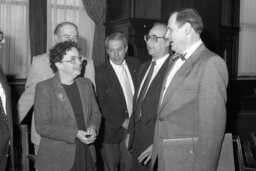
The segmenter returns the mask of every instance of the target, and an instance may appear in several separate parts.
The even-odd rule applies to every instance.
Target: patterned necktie
[[[133,96],[132,89],[131,85],[132,86],[129,80],[129,78],[126,70],[124,66],[124,64],[121,65],[122,73],[122,79],[124,87],[124,91],[126,92],[124,92],[126,95],[126,99],[127,107],[129,115],[130,116],[132,112],[133,108]]]
[[[153,61],[152,60],[151,65],[146,78],[144,82],[140,91],[139,97],[138,98],[136,102],[135,109],[135,121],[136,123],[139,119],[140,121],[141,109],[141,105],[146,94],[151,78],[153,74],[154,68],[156,64],[156,63],[157,62]]]
[[[2,99],[0,96],[0,113],[2,114],[0,114],[2,118],[6,125],[8,125],[7,114],[6,116],[3,106]]]

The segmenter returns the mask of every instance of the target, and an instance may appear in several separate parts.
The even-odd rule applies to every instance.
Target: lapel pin
[[[58,95],[57,95],[59,100],[62,102],[64,102],[64,95],[62,93],[58,93]]]

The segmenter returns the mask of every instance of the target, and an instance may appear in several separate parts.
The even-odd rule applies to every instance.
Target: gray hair
[[[118,32],[116,32],[111,34],[106,38],[105,43],[105,47],[107,50],[109,41],[114,40],[122,40],[123,43],[125,47],[128,47],[128,44],[126,36],[122,33]]]

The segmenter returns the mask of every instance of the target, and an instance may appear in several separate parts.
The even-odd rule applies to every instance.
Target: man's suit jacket
[[[121,85],[115,72],[108,59],[106,62],[96,68],[95,81],[96,79],[96,86],[98,101],[102,113],[103,119],[102,127],[101,133],[103,137],[103,142],[108,144],[117,143],[123,139],[125,130],[122,126],[124,120],[128,118],[128,112],[126,104],[125,97],[123,93]],[[126,57],[126,62],[128,66],[133,82],[135,87],[135,79],[136,79],[139,66],[139,62],[136,58],[132,58]]]
[[[47,53],[36,56],[33,59],[29,73],[27,79],[25,87],[25,91],[24,91],[19,100],[17,105],[19,120],[19,122],[23,122],[22,121],[28,113],[32,107],[34,103],[34,99],[35,89],[36,84],[40,82],[50,78],[54,76],[54,74],[50,66],[48,55]],[[84,77],[89,78],[94,84],[94,67],[93,62],[92,60],[88,60]],[[38,134],[35,130],[34,118],[34,114],[32,117],[31,130],[31,140],[35,145],[39,145],[40,141],[40,137]]]
[[[77,140],[77,133],[78,129],[76,123],[75,115],[70,102],[60,81],[59,75],[57,73],[54,77],[42,82],[36,85],[34,112],[35,110],[35,121],[36,131],[41,135],[41,140],[36,160],[36,164],[35,167],[41,171],[46,171],[50,170],[59,171],[70,170],[73,165],[75,156],[75,149],[76,147],[75,142],[79,140]],[[78,77],[76,81],[79,91],[83,109],[84,119],[86,127],[93,126],[98,130],[100,126],[101,118],[101,114],[98,107],[96,100],[94,91],[91,82],[87,79]],[[93,157],[95,161],[95,152],[94,145],[89,145]]]
[[[141,143],[141,147],[136,147],[136,149],[140,149],[140,151],[134,151],[134,149],[132,149],[133,153],[135,153],[138,155],[141,153],[148,147],[153,143],[153,134],[155,126],[155,121],[157,117],[157,110],[159,98],[163,80],[168,66],[170,55],[163,64],[157,74],[152,81],[144,98],[141,107],[141,117],[140,122],[141,126],[141,130],[134,130],[137,123],[135,123],[134,118],[134,114],[133,112],[129,126],[128,133],[130,133],[129,148],[131,148],[133,140],[133,138],[139,139]],[[138,76],[138,84],[134,98],[134,101],[136,101],[138,95],[139,87],[141,87],[141,83],[150,65],[151,61],[150,61],[143,63],[140,68]],[[134,131],[135,131],[137,136],[135,138],[134,135]]]
[[[227,98],[226,89],[228,82],[228,75],[225,62],[217,55],[207,49],[203,43],[196,50],[184,63],[174,76],[166,92],[162,103],[159,101],[158,114],[156,122],[152,157],[151,161],[153,166],[158,155],[158,170],[164,170],[163,147],[163,139],[187,137],[198,137],[198,142],[195,148],[195,154],[196,154],[193,168],[190,170],[203,171],[201,170],[210,171],[216,170],[225,129],[226,121],[226,109],[225,105]]]
[[[0,146],[3,147],[7,147],[5,152],[3,151],[5,154],[0,154],[0,157],[4,157],[7,155],[8,151],[8,147],[9,141],[10,139],[10,152],[11,158],[12,170],[14,170],[14,157],[13,140],[13,122],[12,118],[11,97],[11,90],[6,79],[4,72],[1,65],[0,66],[0,83],[1,83],[5,93],[6,99],[6,112],[8,120],[9,138],[7,139],[3,138],[7,136],[5,136],[1,135],[2,131],[1,130],[0,136],[1,134]],[[1,167],[5,167],[6,163],[0,163],[0,170],[3,169],[5,169]]]

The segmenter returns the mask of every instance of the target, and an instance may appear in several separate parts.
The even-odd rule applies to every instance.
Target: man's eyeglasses
[[[81,56],[72,56],[70,60],[63,60],[60,62],[68,62],[74,65],[75,64],[77,63],[77,59],[80,63],[82,61],[83,57]]]
[[[167,39],[164,37],[159,37],[155,35],[150,35],[152,36],[148,35],[146,35],[145,34],[144,39],[146,43],[149,39],[150,40],[155,43],[157,43],[159,38]]]

